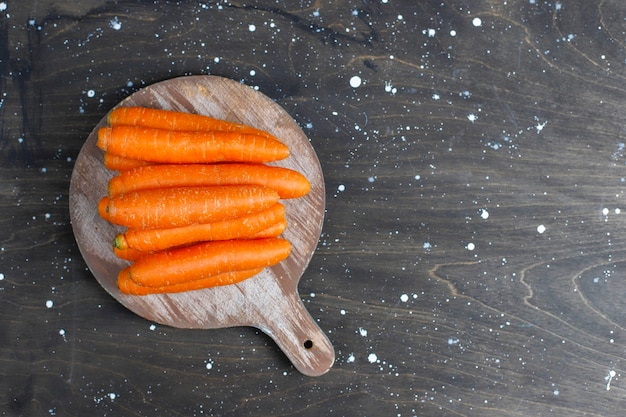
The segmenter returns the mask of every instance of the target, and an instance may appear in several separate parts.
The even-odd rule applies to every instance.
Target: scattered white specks
[[[424,250],[428,250],[432,249],[432,244],[429,242],[424,242],[423,244],[423,248]]]
[[[253,24],[249,24],[248,29],[251,33],[252,32],[256,31],[256,26]]]
[[[47,308],[52,308],[54,306],[54,302],[51,300],[47,300],[45,304]]]
[[[471,251],[475,250],[476,247],[474,243],[471,242],[467,244],[466,247],[467,250]]]
[[[460,340],[456,338],[448,338],[447,342],[449,346],[450,345],[456,345],[460,343]]]
[[[403,294],[400,296],[400,300],[403,302],[407,302],[409,300],[409,296],[407,294]]]
[[[489,213],[487,209],[481,209],[480,211],[480,215],[482,219],[487,220],[489,217]]]
[[[613,379],[616,375],[616,371],[614,370],[610,370],[608,374],[605,378],[605,381],[607,381],[606,390],[608,391],[610,390],[610,386]]]
[[[115,17],[109,21],[109,25],[112,29],[116,30],[120,30],[122,27],[122,23],[119,21],[117,16]]]
[[[347,358],[346,361],[346,362],[351,363],[355,362],[355,357],[353,353],[350,353]]]
[[[363,337],[366,337],[368,335],[368,331],[367,330],[363,328],[359,328],[358,330],[359,334]]]
[[[61,335],[64,341],[67,342],[66,335],[66,331],[64,329],[60,329],[59,331],[59,335]]]
[[[477,120],[478,120],[478,116],[476,114],[472,113],[469,113],[467,117],[468,120],[473,123]]]
[[[391,84],[391,81],[386,81],[385,84],[385,91],[394,95],[397,93],[397,89]]]
[[[95,90],[88,90],[87,93],[86,93],[89,98],[91,98],[95,97],[96,93]]]
[[[349,82],[351,87],[356,88],[358,88],[362,83],[362,79],[358,76],[354,75],[356,76],[351,77]]]
[[[367,358],[369,363],[376,363],[378,360],[378,358],[376,354],[374,353],[370,353]]]
[[[543,224],[539,224],[541,225],[538,225],[536,229],[539,234],[543,234],[546,230],[546,228]]]
[[[542,123],[538,122],[535,128],[538,134],[539,133],[544,129],[544,128],[547,124],[547,121],[546,121]]]
[[[482,26],[482,20],[479,18],[477,17],[472,20],[472,22],[473,26],[478,27]]]
[[[8,4],[5,2],[0,2],[0,11],[6,11],[8,7]]]

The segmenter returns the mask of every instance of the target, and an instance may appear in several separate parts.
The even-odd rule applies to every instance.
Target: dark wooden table
[[[38,1],[0,0],[0,415],[13,416],[530,416],[621,416],[626,405],[626,252],[625,27],[626,5],[622,0],[558,1],[377,1],[297,2],[275,1]],[[145,321],[120,305],[97,284],[80,255],[70,226],[68,204],[69,181],[77,154],[94,125],[122,98],[154,82],[191,74],[221,75],[255,87],[286,109],[307,133],[322,162],[327,191],[327,214],[317,250],[299,285],[301,297],[336,349],[336,363],[325,376],[311,378],[297,372],[271,339],[256,329],[180,330]]]

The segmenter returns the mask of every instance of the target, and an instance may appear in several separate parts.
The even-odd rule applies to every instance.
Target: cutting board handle
[[[274,314],[269,315],[275,318],[256,326],[274,340],[298,371],[307,376],[319,376],[325,374],[333,365],[335,358],[334,348],[327,337],[316,323],[304,306],[302,301],[297,293],[292,293],[273,300],[277,303],[271,307]]]

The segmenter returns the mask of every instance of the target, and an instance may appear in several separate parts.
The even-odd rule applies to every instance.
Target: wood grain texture
[[[0,20],[1,86],[0,221],[5,231],[0,248],[0,337],[0,407],[8,415],[103,415],[460,416],[621,416],[626,402],[624,383],[625,204],[624,92],[624,1],[608,0],[578,2],[506,1],[320,2],[99,2],[38,2],[37,7],[12,1]],[[246,327],[206,330],[177,329],[146,321],[127,310],[97,284],[80,255],[69,224],[68,195],[70,177],[77,155],[94,125],[121,100],[146,85],[189,74],[220,75],[253,86],[279,104],[302,127],[321,161],[326,187],[326,212],[319,246],[297,287],[306,307],[329,337],[338,354],[332,370],[318,379],[299,375],[272,340],[260,331]],[[353,75],[362,78],[358,89],[349,84]]]

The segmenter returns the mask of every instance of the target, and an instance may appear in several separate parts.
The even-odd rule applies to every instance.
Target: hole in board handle
[[[313,348],[313,341],[309,340],[305,340],[303,344],[304,348],[308,350],[312,348]]]

